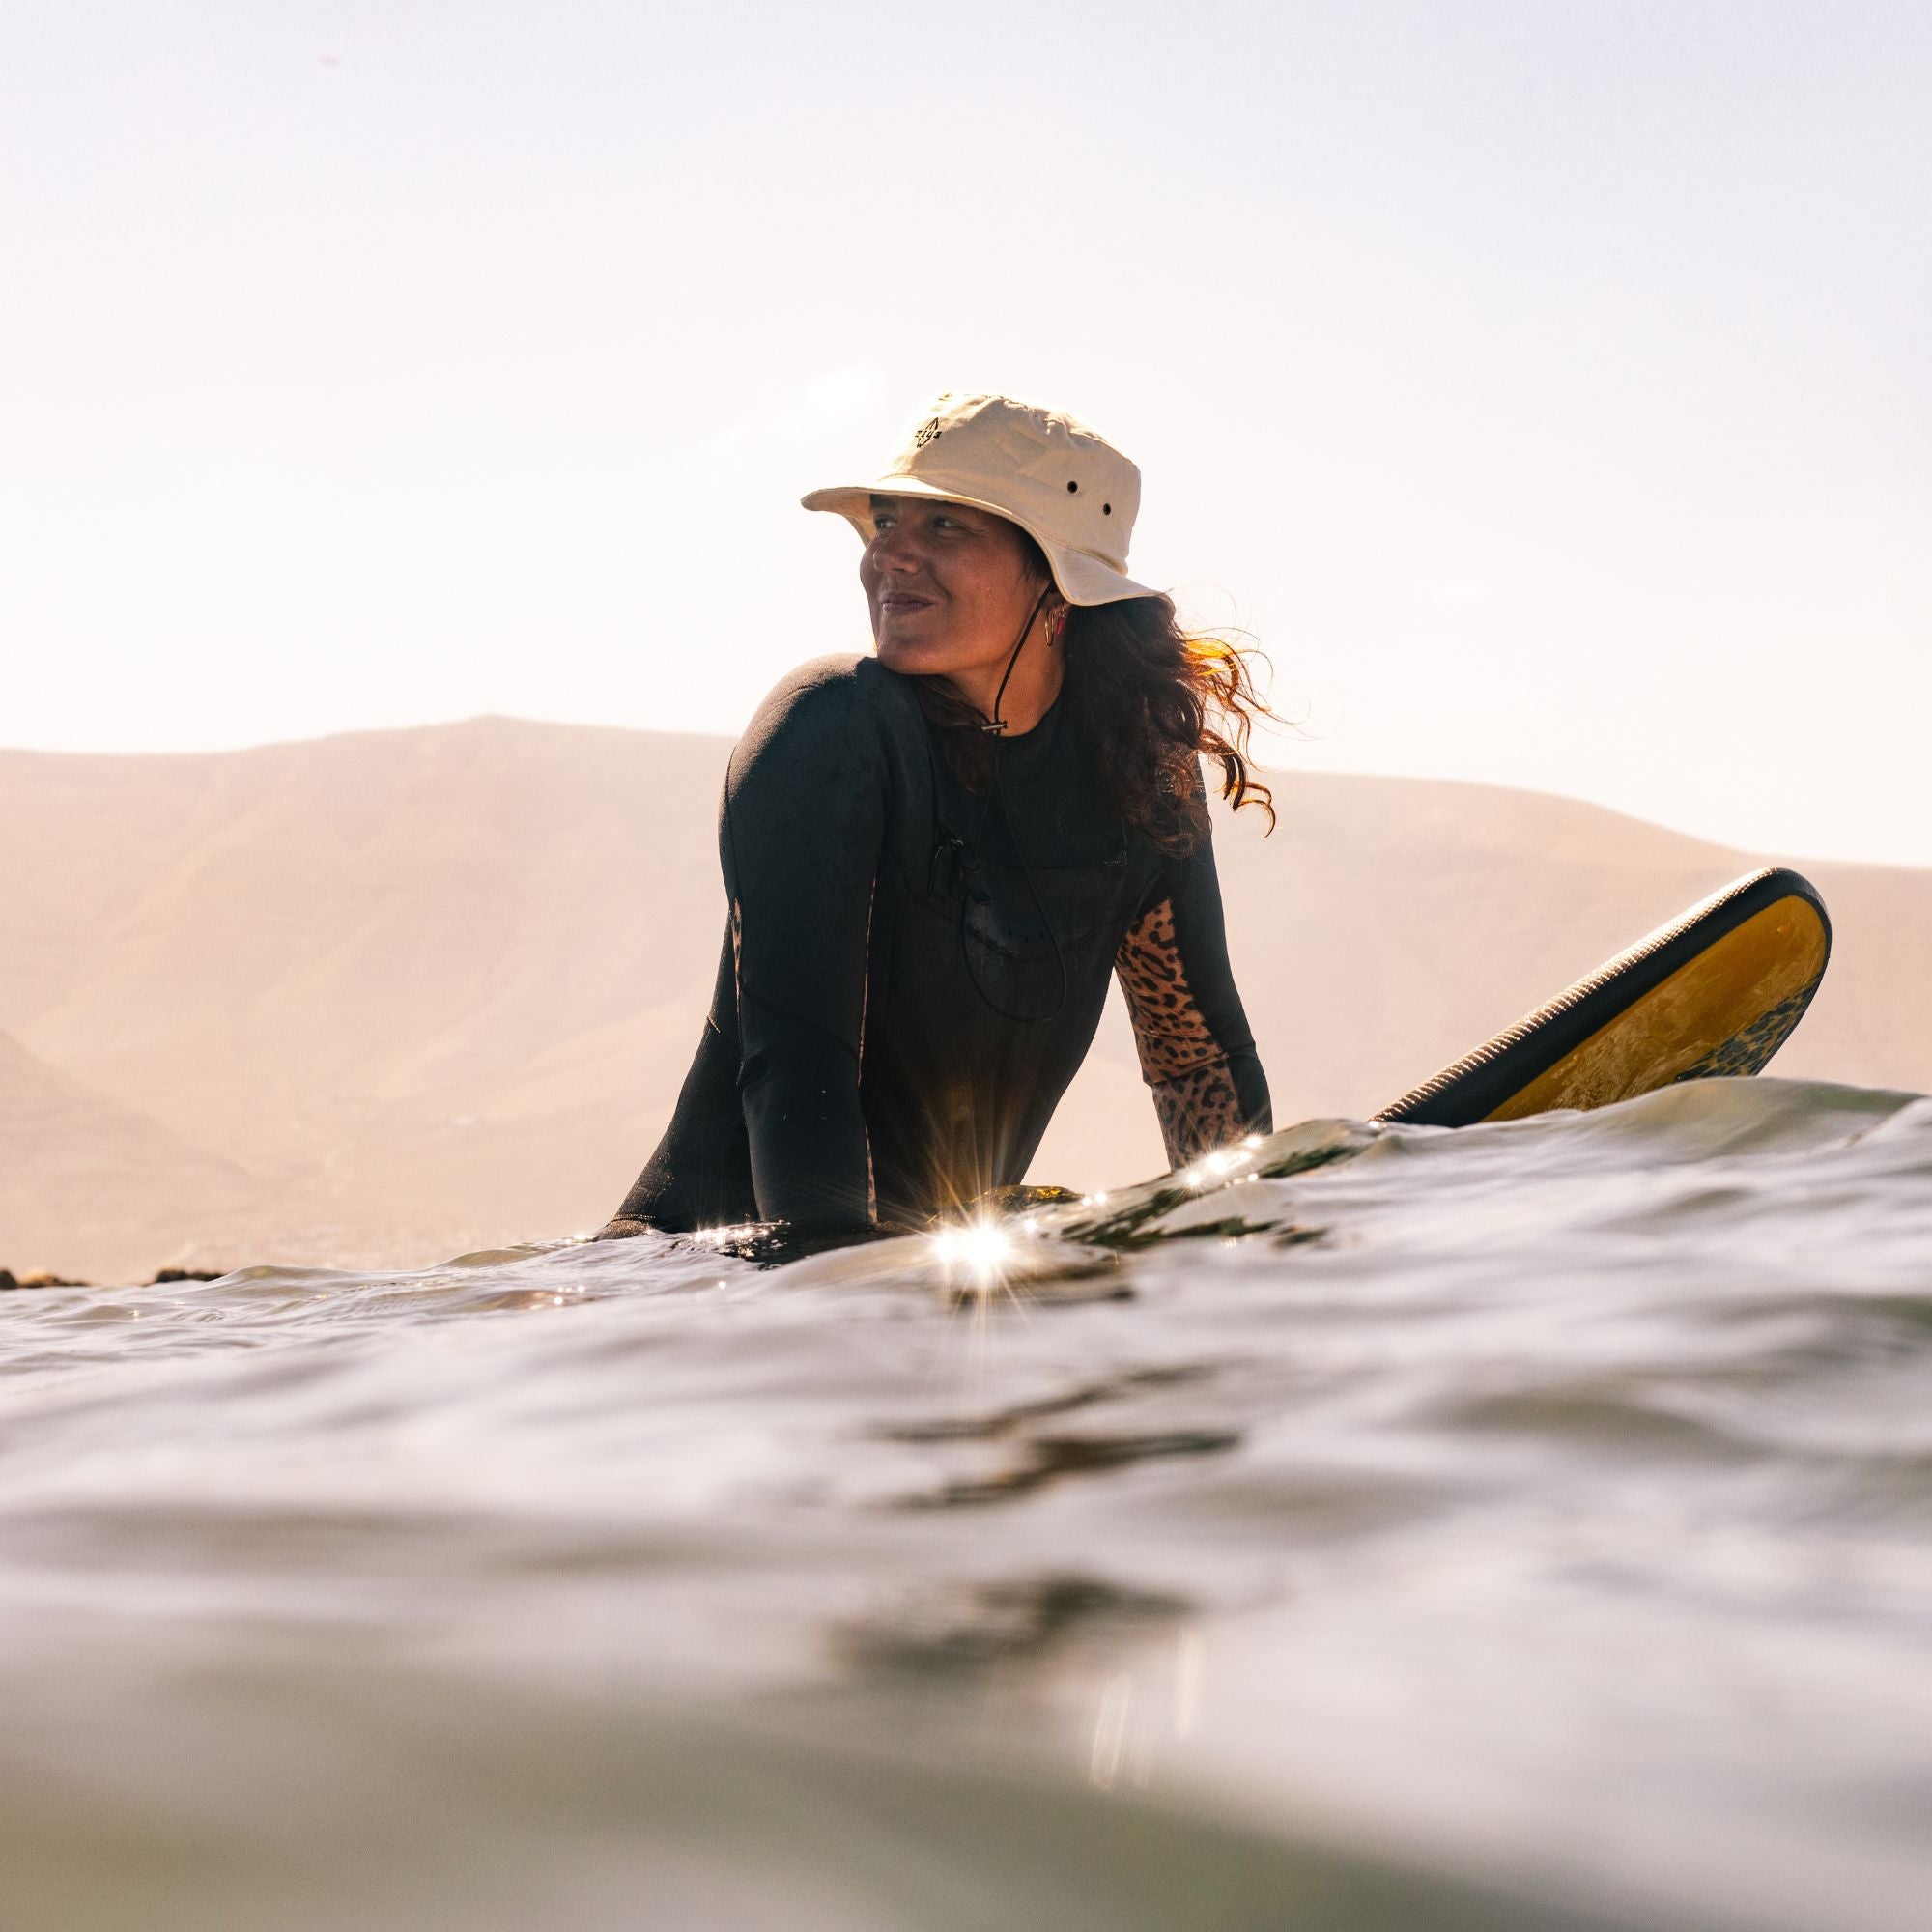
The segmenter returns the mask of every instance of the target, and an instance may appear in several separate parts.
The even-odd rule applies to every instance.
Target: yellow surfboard
[[[1373,1118],[1381,1121],[1456,1126],[1561,1109],[1596,1109],[1685,1079],[1758,1073],[1789,1036],[1810,1003],[1830,960],[1831,924],[1821,897],[1807,880],[1785,867],[1768,867],[1740,879],[1656,931]]]

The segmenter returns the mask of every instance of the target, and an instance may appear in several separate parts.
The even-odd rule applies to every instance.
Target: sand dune
[[[221,1265],[263,1260],[417,1264],[468,1247],[596,1226],[646,1154],[675,1095],[709,992],[724,910],[712,843],[724,741],[483,719],[458,725],[176,758],[0,754],[0,1264],[113,1277],[184,1262]],[[1264,841],[1248,812],[1218,832],[1235,959],[1283,1119],[1373,1110],[1753,860],[1569,800],[1422,781],[1286,775],[1277,781],[1282,830]],[[1932,1086],[1932,1006],[1918,994],[1932,935],[1932,873],[1818,865],[1839,937],[1831,980],[1776,1070],[1922,1090]],[[1159,1141],[1117,1004],[1036,1165],[1039,1176],[1094,1186],[1158,1168]]]

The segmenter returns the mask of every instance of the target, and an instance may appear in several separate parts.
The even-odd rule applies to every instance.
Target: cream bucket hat
[[[1060,592],[1070,604],[1090,606],[1158,594],[1125,575],[1129,539],[1139,505],[1140,482],[1138,468],[1089,426],[1065,413],[999,395],[943,393],[923,411],[903,446],[874,482],[815,490],[802,498],[805,508],[841,514],[869,541],[873,535],[872,496],[919,497],[957,502],[1000,515],[1021,526],[1041,546]]]

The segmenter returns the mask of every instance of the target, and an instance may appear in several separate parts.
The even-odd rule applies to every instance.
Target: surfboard
[[[1600,1108],[1682,1080],[1758,1073],[1784,1042],[1807,1009],[1829,963],[1832,934],[1828,913],[1815,887],[1795,871],[1774,866],[1744,876],[1660,928],[1373,1117],[1379,1122],[1458,1126],[1556,1110]]]

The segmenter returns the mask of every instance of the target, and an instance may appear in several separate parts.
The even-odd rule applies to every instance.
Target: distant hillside
[[[13,1240],[19,1230],[46,1229],[41,1247],[16,1249],[36,1256],[25,1267],[42,1266],[42,1253],[73,1265],[75,1256],[93,1252],[87,1231],[97,1222],[116,1223],[126,1216],[130,1186],[142,1218],[156,1211],[151,1188],[176,1189],[202,1213],[223,1222],[256,1208],[265,1185],[241,1168],[36,1059],[9,1035],[0,1032],[0,1234]],[[149,1268],[178,1263],[185,1229],[172,1242],[160,1239]],[[60,1239],[62,1230],[78,1238]]]
[[[456,725],[175,758],[0,754],[0,1264],[113,1276],[185,1261],[429,1262],[467,1246],[596,1226],[647,1154],[683,1077],[715,971],[724,912],[714,843],[724,741],[486,719]],[[1249,811],[1220,827],[1218,846],[1236,970],[1275,1092],[1277,1119],[1371,1111],[1753,861],[1573,801],[1445,782],[1288,774],[1276,778],[1282,830],[1264,841]],[[1818,865],[1839,937],[1832,978],[1777,1071],[1932,1089],[1932,1005],[1920,992],[1932,931],[1932,873]],[[1117,1003],[1037,1165],[1039,1175],[1092,1186],[1158,1168],[1160,1146]]]

